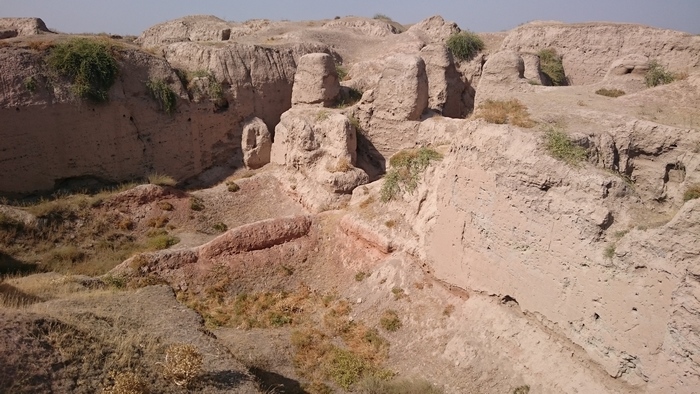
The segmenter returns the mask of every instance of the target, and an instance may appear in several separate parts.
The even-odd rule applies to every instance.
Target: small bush
[[[368,275],[366,272],[362,271],[359,272],[355,274],[355,280],[359,282],[364,280]]]
[[[553,86],[562,86],[567,84],[566,77],[562,61],[562,58],[554,49],[548,48],[537,52],[540,59],[540,68],[543,74],[547,76]]]
[[[393,199],[402,191],[412,192],[418,185],[418,177],[429,165],[432,161],[441,159],[442,155],[430,148],[422,147],[420,149],[414,150],[406,150],[396,153],[390,160],[391,168],[384,177],[384,182],[380,191],[381,199],[384,203]]]
[[[161,110],[171,115],[175,111],[177,100],[177,96],[166,82],[161,79],[147,81],[146,85],[150,94],[159,103]]]
[[[335,66],[336,72],[340,81],[345,81],[348,75],[348,71],[343,65],[336,63]]]
[[[481,104],[477,110],[475,117],[483,119],[490,123],[499,124],[511,124],[519,127],[530,128],[536,124],[530,117],[526,107],[518,99],[513,99],[508,101],[492,100],[488,100]]]
[[[530,386],[528,385],[525,385],[517,387],[513,390],[513,394],[529,394],[530,390]]]
[[[700,184],[694,184],[690,186],[689,186],[684,193],[683,197],[684,201],[687,201],[700,198]]]
[[[157,204],[158,208],[165,211],[170,211],[174,210],[174,206],[169,202],[165,201],[159,201]]]
[[[203,357],[195,345],[185,344],[173,344],[166,351],[166,356],[164,365],[166,378],[172,379],[178,386],[189,386],[199,377],[202,371]]]
[[[177,185],[177,181],[172,177],[164,174],[152,173],[147,176],[147,179],[150,184],[161,186],[166,186],[173,187]]]
[[[405,297],[405,290],[399,287],[395,287],[393,288],[392,289],[392,293],[394,296],[394,300],[398,300],[401,299]]]
[[[227,187],[227,190],[230,192],[236,192],[240,191],[240,187],[236,182],[230,181],[226,183]]]
[[[27,91],[33,94],[36,91],[37,87],[37,82],[35,77],[34,76],[30,76],[24,79],[24,86]]]
[[[116,80],[118,72],[118,65],[113,55],[111,46],[104,42],[82,38],[76,38],[63,43],[58,44],[54,47],[46,60],[49,67],[60,74],[70,78],[73,84],[73,91],[76,96],[98,102],[104,102],[108,100],[108,91]]]
[[[649,63],[649,68],[645,75],[645,82],[647,87],[654,87],[659,85],[668,84],[672,82],[676,79],[674,74],[666,70],[658,61],[655,60]]]
[[[575,144],[563,131],[552,128],[545,133],[545,145],[548,152],[555,158],[562,160],[571,165],[576,166],[578,165],[587,158],[587,151],[582,147]]]
[[[622,96],[626,94],[624,91],[617,89],[608,89],[602,88],[600,89],[599,89],[595,92],[596,94],[608,97],[616,98]]]
[[[365,372],[371,369],[371,366],[364,360],[353,353],[347,350],[335,348],[332,354],[329,365],[327,367],[327,373],[336,384],[347,390],[361,378]]]
[[[447,40],[446,44],[453,56],[460,60],[467,61],[472,60],[479,52],[485,48],[485,45],[482,39],[475,33],[468,31],[463,31],[451,35]]]
[[[392,19],[388,16],[384,14],[378,13],[373,16],[373,19],[388,21],[392,21]]]
[[[220,233],[222,233],[228,230],[228,226],[224,223],[222,222],[218,222],[214,224],[213,223],[212,227],[214,230]]]
[[[615,244],[610,244],[612,245],[608,245],[604,250],[604,254],[603,252],[605,258],[611,259],[615,256],[616,246]]]
[[[402,323],[398,316],[397,312],[393,310],[388,310],[383,313],[380,319],[380,325],[387,331],[392,332],[396,331],[402,327]]]

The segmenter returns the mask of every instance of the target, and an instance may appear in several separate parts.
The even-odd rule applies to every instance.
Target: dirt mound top
[[[20,36],[25,36],[46,33],[51,33],[41,18],[0,18],[0,39],[10,38]]]

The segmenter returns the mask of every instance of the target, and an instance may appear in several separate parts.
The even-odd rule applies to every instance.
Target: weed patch
[[[160,186],[164,186],[173,187],[177,185],[177,181],[173,177],[163,174],[156,173],[152,173],[147,176],[148,183],[153,184]]]
[[[202,372],[203,359],[202,355],[196,346],[188,344],[174,344],[167,348],[164,366],[164,373],[167,378],[171,379],[179,386],[184,386],[188,387],[198,379]]]
[[[616,246],[615,244],[611,244],[606,247],[603,254],[605,258],[610,259],[611,259],[615,256]]]
[[[569,138],[567,134],[562,131],[555,128],[550,128],[545,134],[545,146],[550,155],[555,158],[563,161],[572,166],[579,166],[587,157],[587,151],[582,147],[577,145]]]
[[[151,97],[155,99],[159,104],[161,110],[168,114],[172,114],[175,111],[177,102],[177,96],[167,83],[167,82],[161,79],[146,81],[146,86]]]
[[[63,43],[57,44],[51,51],[46,60],[48,66],[56,72],[71,79],[73,86],[73,91],[76,96],[96,102],[104,102],[108,100],[108,91],[115,82],[118,72],[118,65],[114,57],[112,48],[107,42],[81,38],[75,38]]]
[[[513,99],[508,101],[492,100],[487,100],[478,107],[476,113],[475,117],[483,119],[490,123],[499,124],[511,124],[519,127],[530,128],[534,126],[535,122],[531,119],[526,107],[518,99]]]
[[[205,206],[203,201],[200,197],[192,196],[190,200],[190,206],[191,210],[196,211],[201,211],[205,209]]]
[[[540,68],[542,72],[550,81],[553,86],[563,86],[567,84],[567,81],[562,61],[562,57],[552,48],[539,50],[538,55],[540,59]]]
[[[463,31],[451,35],[447,40],[446,44],[453,56],[462,61],[470,61],[481,51],[486,47],[482,39],[475,33],[468,31]]]
[[[395,198],[401,191],[413,192],[418,185],[419,175],[429,166],[432,161],[441,159],[442,155],[435,150],[425,147],[412,150],[406,150],[396,153],[390,160],[391,168],[384,177],[384,182],[380,191],[381,199],[383,202],[387,202]]]

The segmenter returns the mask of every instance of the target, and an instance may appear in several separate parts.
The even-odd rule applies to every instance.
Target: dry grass
[[[382,315],[380,319],[380,325],[386,330],[390,332],[394,332],[402,327],[402,323],[396,311],[392,310],[386,310]]]
[[[424,379],[399,379],[388,381],[375,377],[370,377],[365,379],[358,384],[359,388],[356,392],[360,394],[441,394],[445,392]]]
[[[596,94],[608,97],[616,98],[622,96],[626,94],[624,91],[617,89],[608,89],[602,88],[600,89],[599,89],[595,92]]]
[[[327,171],[332,173],[343,172],[347,172],[354,168],[349,159],[345,157],[338,158],[334,163],[328,163],[326,167]]]
[[[177,185],[177,181],[172,177],[164,174],[154,173],[147,176],[148,183],[157,185],[162,186],[174,187]]]
[[[700,183],[696,183],[689,186],[688,187],[685,191],[683,195],[683,201],[687,201],[700,198]]]
[[[528,128],[534,127],[535,123],[530,117],[526,107],[518,99],[513,99],[507,101],[491,100],[487,100],[478,107],[475,116],[477,118],[481,118],[490,123],[499,124],[511,124],[519,127]]]
[[[189,386],[199,378],[202,372],[203,358],[202,354],[196,346],[189,344],[173,344],[167,348],[166,353],[164,367],[164,373],[165,377],[170,379],[179,386]]]
[[[550,127],[545,133],[545,147],[551,156],[557,159],[561,160],[574,167],[578,166],[587,158],[588,152],[582,147],[573,142],[564,131],[555,127]]]
[[[113,383],[102,391],[105,394],[148,394],[149,392],[147,383],[145,379],[136,373],[129,371],[114,373],[112,373],[110,377],[113,381]]]

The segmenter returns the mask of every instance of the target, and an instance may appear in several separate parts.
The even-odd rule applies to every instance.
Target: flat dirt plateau
[[[472,393],[700,393],[700,36],[632,24],[531,22],[507,32],[471,34],[437,15],[407,27],[385,18],[348,17],[302,22],[255,20],[237,24],[211,16],[190,16],[156,25],[136,37],[55,34],[38,18],[0,18],[0,393],[361,393],[365,394]]]

